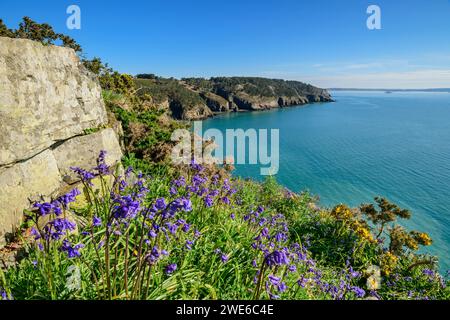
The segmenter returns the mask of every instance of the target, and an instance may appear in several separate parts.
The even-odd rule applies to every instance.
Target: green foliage
[[[15,38],[27,39],[40,42],[45,45],[57,44],[59,42],[64,47],[71,48],[80,53],[82,51],[81,47],[75,40],[68,36],[60,33],[56,33],[50,25],[45,23],[39,24],[34,21],[28,17],[23,17],[23,21],[19,24],[19,28],[15,30],[7,28],[4,24],[2,20],[0,20],[0,36]]]
[[[138,79],[151,79],[155,80],[159,78],[161,77],[159,77],[154,74],[137,74],[136,77]]]
[[[434,270],[425,269],[422,264],[410,269],[411,258],[398,257],[396,272],[382,277],[380,288],[375,292],[366,288],[366,271],[369,266],[382,264],[378,245],[360,237],[342,217],[348,214],[342,206],[340,210],[318,210],[312,206],[313,198],[307,193],[298,194],[287,191],[271,178],[262,184],[238,179],[228,182],[190,170],[186,177],[188,185],[193,186],[194,177],[202,177],[210,190],[218,189],[219,196],[215,197],[211,206],[206,206],[203,196],[191,193],[192,210],[187,212],[179,211],[175,219],[184,219],[191,227],[187,233],[179,231],[175,237],[169,233],[167,238],[162,234],[156,237],[149,246],[141,246],[141,237],[149,232],[143,220],[128,219],[126,224],[114,224],[120,233],[108,233],[103,224],[112,216],[111,190],[106,176],[101,178],[101,192],[95,191],[87,182],[84,189],[88,199],[87,207],[76,209],[85,218],[78,225],[78,232],[65,235],[71,244],[83,243],[84,247],[80,249],[81,256],[69,259],[58,247],[62,240],[53,242],[42,251],[32,244],[28,248],[28,257],[22,261],[19,267],[10,269],[0,281],[0,285],[17,299],[232,299],[275,298],[275,294],[282,299],[354,299],[371,295],[383,299],[450,299],[446,281]],[[283,246],[300,246],[300,259],[289,258],[296,269],[288,270],[289,265],[281,265],[273,269],[264,265],[264,255],[252,248],[255,238],[261,234],[262,228],[252,222],[252,212],[261,212],[258,219],[279,219],[278,226],[286,225],[289,236]],[[152,207],[156,200],[164,197],[168,203],[174,199],[169,190],[174,185],[169,174],[146,167],[153,174],[143,183],[148,191],[141,205]],[[169,256],[162,255],[158,262],[146,266],[145,262],[155,243],[161,249],[168,250]],[[269,276],[281,279],[286,288],[280,291],[267,280]],[[228,184],[238,192],[229,197],[230,205],[220,200],[227,194]],[[124,194],[132,194],[142,183],[128,185]],[[94,216],[102,218],[103,226],[91,227]],[[124,160],[126,164],[143,163],[131,155]],[[188,188],[178,188],[176,197],[186,197]],[[177,269],[168,275],[165,271],[169,264],[177,264]],[[190,239],[194,240],[189,251],[185,242]],[[340,292],[342,283],[346,283],[346,290]],[[198,236],[192,238],[194,230],[199,230]],[[336,288],[340,294],[334,294],[332,288]]]
[[[183,78],[182,81],[201,90],[211,91],[224,97],[227,98],[229,94],[243,93],[254,96],[272,97],[273,96],[290,96],[295,97],[299,95],[310,95],[321,94],[322,90],[313,86],[297,81],[287,81],[279,79],[272,79],[256,77],[213,77],[208,80],[203,78]]]
[[[399,208],[396,204],[391,203],[387,199],[376,197],[375,200],[379,209],[378,211],[373,204],[367,204],[361,205],[360,210],[362,214],[366,215],[371,222],[378,228],[378,233],[376,237],[378,240],[382,235],[386,226],[390,225],[388,231],[390,242],[389,247],[389,251],[396,255],[405,254],[405,247],[411,250],[418,250],[420,244],[426,246],[432,244],[432,240],[426,233],[415,231],[408,232],[400,226],[393,223],[398,219],[396,218],[408,219],[412,216],[409,210]]]
[[[174,103],[185,106],[186,109],[200,104],[204,104],[204,102],[198,94],[187,88],[176,79],[154,78],[136,78],[135,82],[138,89],[138,93],[140,96],[147,94],[152,97],[154,103],[159,104],[165,102]]]
[[[4,37],[8,37],[13,38],[15,37],[14,31],[8,28],[4,23],[2,19],[0,19],[0,36]]]
[[[95,133],[101,130],[103,128],[99,127],[96,127],[98,128],[88,128],[83,130],[83,133],[86,135]]]

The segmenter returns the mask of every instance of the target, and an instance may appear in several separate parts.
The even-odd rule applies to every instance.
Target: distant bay
[[[332,95],[336,103],[319,103],[260,112],[230,113],[203,121],[203,129],[214,128],[222,130],[234,128],[276,128],[280,130],[280,168],[276,178],[279,182],[294,191],[308,190],[319,197],[321,205],[330,206],[339,203],[346,203],[353,206],[370,201],[377,195],[384,196],[403,207],[413,211],[412,219],[403,223],[409,228],[429,232],[435,243],[425,251],[439,256],[441,271],[450,269],[450,92],[394,92],[390,93],[370,91],[334,91]],[[261,180],[258,165],[237,165],[234,174]]]

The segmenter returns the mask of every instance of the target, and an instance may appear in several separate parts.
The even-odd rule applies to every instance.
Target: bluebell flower
[[[106,155],[107,152],[105,150],[101,150],[99,155],[97,159],[97,166],[93,169],[96,170],[97,170],[99,174],[104,175],[105,175],[109,174],[109,170],[110,168],[106,163],[105,159]]]
[[[193,170],[199,172],[203,171],[204,167],[201,165],[197,163],[196,163],[195,159],[192,159],[190,165]]]
[[[164,198],[158,198],[155,203],[155,209],[160,210],[164,210],[167,206],[166,202]]]
[[[160,254],[159,250],[157,246],[154,246],[149,254],[147,254],[146,258],[147,262],[151,265],[155,264],[160,256]]]
[[[429,276],[429,277],[433,277],[435,274],[435,272],[433,270],[429,269],[424,269],[423,272],[423,274]]]
[[[185,176],[181,176],[177,179],[172,181],[172,185],[176,186],[177,187],[182,187],[186,185],[186,181],[184,177]]]
[[[45,202],[43,203],[35,203],[33,206],[36,208],[38,208],[40,215],[43,216],[50,214],[53,211],[54,205],[50,204],[52,203]]]
[[[213,198],[209,195],[208,195],[203,199],[204,201],[204,205],[207,207],[211,207],[213,204]]]
[[[306,285],[306,280],[302,275],[302,279],[301,277],[298,281],[297,279],[297,283],[300,287],[304,288]]]
[[[78,244],[74,246],[66,239],[65,239],[60,249],[62,251],[67,253],[68,257],[69,258],[73,258],[80,257],[81,255],[81,253],[79,251],[79,249],[83,248],[85,246],[82,244]]]
[[[352,286],[350,290],[359,298],[363,298],[365,295],[365,291],[363,289],[356,286]]]
[[[122,196],[114,200],[116,204],[113,209],[114,218],[119,219],[134,218],[141,208],[140,207],[140,202],[133,199],[130,195],[125,195],[127,196]]]
[[[269,235],[269,231],[267,227],[266,227],[261,230],[261,234],[262,236],[267,238]]]
[[[185,244],[186,248],[189,250],[191,250],[192,249],[193,241],[189,240],[187,240]]]
[[[281,283],[277,286],[277,290],[280,292],[282,292],[286,291],[287,287],[285,283],[283,283],[285,282]]]
[[[218,191],[220,190],[213,190],[208,194],[213,197],[214,197],[218,196],[220,192]]]
[[[92,225],[95,227],[100,227],[102,225],[102,221],[101,218],[100,218],[96,216],[93,217],[93,221]]]
[[[68,232],[72,231],[76,229],[76,224],[73,222],[67,219],[61,218],[57,218],[47,223],[43,229],[44,233],[44,236],[46,240],[52,239],[53,240],[58,240]]]
[[[191,225],[187,223],[185,223],[182,227],[182,231],[186,233],[190,230]]]
[[[103,247],[105,243],[105,242],[103,239],[102,242],[101,240],[97,246],[97,249],[99,249]]]
[[[221,201],[226,204],[229,205],[231,203],[229,198],[226,196],[225,196],[221,198]]]
[[[34,240],[37,240],[41,238],[41,235],[38,230],[34,227],[32,227],[30,233],[34,238]]]
[[[79,190],[76,188],[58,198],[57,201],[63,205],[66,208],[70,205],[68,204],[75,201],[77,196],[81,194],[80,190]]]
[[[78,167],[70,167],[71,170],[78,174],[78,175],[82,180],[83,181],[88,182],[94,178],[95,176],[93,173]],[[92,185],[91,182],[90,184]]]
[[[266,256],[266,264],[269,266],[280,265],[284,265],[289,263],[289,260],[285,252],[284,251],[276,250]]]
[[[173,224],[167,223],[167,228],[168,226],[169,232],[174,235],[175,235],[178,228],[179,227],[175,224]]]
[[[0,300],[4,300],[5,301],[10,300],[14,300],[13,296],[12,295],[7,293],[6,290],[4,290],[1,286],[0,288]]]
[[[174,264],[170,264],[166,266],[165,271],[166,274],[172,274],[177,268],[177,264],[173,263]]]
[[[271,284],[275,286],[277,286],[280,282],[280,278],[273,275],[269,275],[268,278]]]

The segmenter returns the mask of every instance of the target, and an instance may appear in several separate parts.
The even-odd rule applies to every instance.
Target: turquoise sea
[[[345,203],[355,206],[363,202],[370,202],[376,195],[384,196],[403,207],[413,211],[412,219],[403,223],[407,227],[428,232],[435,242],[426,251],[439,256],[441,271],[450,269],[450,93],[400,92],[387,93],[381,92],[337,91],[332,93],[336,103],[321,103],[259,112],[233,113],[222,115],[203,121],[203,129],[214,128],[221,130],[237,128],[275,128],[280,130],[280,164],[277,180],[293,191],[307,190],[320,197],[320,203],[326,207],[339,203]],[[258,165],[236,165],[235,175],[262,180]]]

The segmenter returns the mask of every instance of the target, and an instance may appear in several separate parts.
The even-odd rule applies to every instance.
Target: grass
[[[382,272],[377,280],[382,283],[377,290],[371,290],[367,283],[369,267],[374,265],[383,268],[382,259],[384,246],[359,236],[349,223],[336,218],[331,211],[319,210],[313,206],[314,200],[308,193],[292,194],[277,184],[272,178],[262,183],[225,178],[207,174],[203,169],[195,165],[185,175],[186,185],[175,186],[181,181],[170,174],[154,171],[151,175],[141,179],[134,174],[110,187],[102,173],[96,178],[101,180],[102,190],[96,191],[89,186],[89,179],[85,179],[84,192],[90,200],[87,206],[74,212],[68,206],[58,217],[53,210],[49,214],[52,219],[77,215],[77,231],[65,230],[58,240],[44,241],[46,231],[41,227],[38,240],[28,244],[26,258],[16,267],[1,275],[0,288],[16,299],[358,299],[370,297],[381,299],[449,299],[449,293],[445,281],[436,271],[420,265],[410,270],[411,263],[420,257],[409,250],[397,256],[398,261],[389,273]],[[117,217],[117,211],[133,205],[121,201],[128,195],[140,205],[134,215]],[[72,258],[68,257],[68,251],[61,250],[65,238],[73,249],[77,243],[85,245]],[[30,226],[35,225],[39,218],[39,212],[30,213]],[[166,209],[152,209],[163,197]],[[179,203],[187,199],[174,210],[168,210],[169,203]],[[93,226],[93,217],[101,219],[102,225]],[[207,204],[206,196],[213,193],[212,203]],[[276,252],[281,253],[281,260],[273,258]],[[176,269],[168,272],[168,265],[176,265]],[[120,191],[118,185],[129,184]],[[155,232],[154,237],[148,236],[151,229]],[[38,249],[38,242],[44,246],[43,250]],[[174,224],[178,226],[175,231],[170,231]],[[154,212],[154,217],[149,218],[149,212]]]

